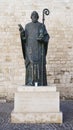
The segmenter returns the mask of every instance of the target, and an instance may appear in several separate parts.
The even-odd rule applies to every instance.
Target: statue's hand
[[[24,30],[21,24],[18,24],[20,33],[21,32],[24,31]]]
[[[19,31],[22,32],[22,30],[23,29],[19,28]]]
[[[38,37],[37,40],[38,42],[43,43],[44,42],[43,37]]]

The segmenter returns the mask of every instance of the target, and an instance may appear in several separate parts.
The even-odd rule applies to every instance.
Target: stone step
[[[56,87],[54,86],[47,86],[41,87],[43,86],[36,86],[38,87],[32,86],[33,87],[29,86],[21,86],[17,88],[17,91],[20,92],[25,92],[29,91],[27,92],[32,91],[45,91],[43,92],[48,91],[52,92],[50,91],[56,91]]]
[[[42,112],[38,113],[32,113],[34,112],[30,113],[24,113],[20,112],[22,113],[12,112],[11,115],[11,122],[14,123],[62,123],[62,113],[61,112],[57,113],[50,113],[52,112],[48,113],[43,113],[45,112],[41,113]]]

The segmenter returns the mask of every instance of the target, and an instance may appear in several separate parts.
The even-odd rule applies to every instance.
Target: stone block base
[[[12,112],[11,117],[11,122],[14,123],[62,123],[62,113],[61,112],[57,113],[50,113],[52,112],[48,113],[18,113]]]
[[[17,92],[15,93],[14,104],[14,109],[12,113],[11,114],[11,122],[14,123],[62,123],[62,113],[60,111],[60,105],[59,92],[56,92],[56,87],[48,87],[50,86],[42,87],[43,86],[37,87],[33,87],[29,86],[31,87],[22,87],[18,88]]]

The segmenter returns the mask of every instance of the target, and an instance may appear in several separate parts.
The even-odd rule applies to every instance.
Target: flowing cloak
[[[25,34],[26,42],[24,39],[24,32],[22,32],[20,36],[21,36],[21,41],[22,45],[23,55],[25,60],[26,72],[26,85],[34,85],[33,83],[36,78],[35,77],[39,78],[38,79],[38,83],[40,87],[42,85],[41,81],[42,83],[42,72],[41,68],[42,64],[42,44],[43,44],[43,62],[44,60],[43,69],[44,67],[43,72],[43,76],[44,76],[43,80],[43,84],[44,86],[47,85],[46,70],[46,57],[48,45],[49,37],[49,33],[48,35],[46,28],[44,27],[46,26],[39,22],[34,23],[32,22],[27,24],[26,23],[25,30]],[[41,28],[43,29],[43,33],[44,37],[43,38],[43,42],[41,43],[39,42],[38,42],[37,38],[39,37],[39,33]],[[35,72],[35,67],[36,69],[37,72]],[[37,77],[35,74],[35,73],[38,75]]]

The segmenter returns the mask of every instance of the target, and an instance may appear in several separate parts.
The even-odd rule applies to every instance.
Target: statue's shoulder
[[[45,25],[43,23],[39,22],[38,23],[39,27],[45,28]]]
[[[39,26],[44,25],[40,22],[38,22],[38,24]]]
[[[29,28],[27,27],[31,26],[32,22],[30,22],[26,24],[25,27],[25,28]]]

